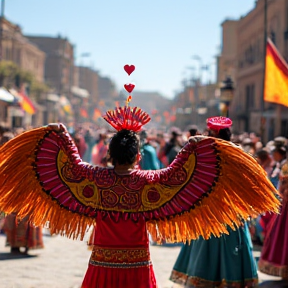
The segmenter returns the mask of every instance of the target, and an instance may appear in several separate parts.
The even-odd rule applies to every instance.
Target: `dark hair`
[[[274,147],[271,152],[273,153],[276,152],[280,154],[281,156],[285,156],[287,152],[287,150],[285,146],[284,145],[282,146],[279,145],[278,147],[278,145]]]
[[[218,134],[218,138],[220,138],[224,140],[229,141],[231,140],[231,132],[229,128],[223,128],[225,129],[220,129]]]
[[[119,131],[112,137],[112,138],[109,145],[109,152],[111,160],[113,165],[117,164],[117,163],[121,165],[126,164],[133,164],[136,160],[137,155],[139,151],[139,139],[137,135],[134,131],[124,129]]]
[[[270,155],[268,151],[264,149],[262,149],[256,152],[256,157],[260,159],[262,161],[267,161],[265,160],[269,159]]]
[[[232,134],[229,128],[223,128],[225,129],[220,129],[218,133],[217,134],[216,130],[212,130],[216,133],[216,137],[215,135],[214,137],[222,139],[222,140],[231,141],[231,136]],[[213,133],[212,135],[211,130],[208,131],[209,136],[213,136]]]

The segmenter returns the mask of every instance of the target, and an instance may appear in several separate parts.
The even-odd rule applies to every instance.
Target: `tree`
[[[31,85],[31,84],[34,80],[34,76],[31,72],[20,69],[19,68],[15,76],[15,83],[16,87],[21,88],[23,84],[27,84]]]
[[[34,79],[31,84],[30,87],[30,94],[34,96],[36,101],[37,101],[41,100],[41,96],[43,93],[47,93],[50,89],[45,83],[42,83]]]
[[[5,86],[8,88],[14,84],[15,82],[15,78],[18,72],[19,72],[19,68],[14,62],[10,61],[1,61],[0,64],[0,87]]]

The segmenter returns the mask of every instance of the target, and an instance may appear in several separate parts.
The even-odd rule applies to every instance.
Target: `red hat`
[[[217,130],[215,131],[219,132],[219,130],[231,127],[232,125],[232,120],[229,118],[221,116],[216,116],[218,117],[211,117],[206,120],[207,124],[207,127],[212,130]]]

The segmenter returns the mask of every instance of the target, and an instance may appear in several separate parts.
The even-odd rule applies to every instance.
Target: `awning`
[[[82,88],[76,86],[72,86],[71,91],[74,95],[79,97],[82,98],[87,98],[91,95],[89,93],[86,89],[82,89]]]
[[[47,100],[54,102],[59,102],[60,98],[57,94],[50,93],[48,94],[47,95]]]
[[[70,102],[66,97],[62,95],[59,100],[60,107],[62,108],[65,113],[69,115],[73,115],[73,111],[72,106]]]
[[[2,86],[0,89],[0,100],[3,101],[13,103],[15,101],[15,97],[4,88]]]

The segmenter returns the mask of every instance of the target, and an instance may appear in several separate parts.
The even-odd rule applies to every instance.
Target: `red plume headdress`
[[[108,123],[118,131],[124,129],[131,130],[135,132],[139,132],[142,128],[142,126],[149,122],[151,119],[149,115],[140,108],[138,107],[134,107],[132,108],[128,106],[124,106],[126,107],[118,107],[113,110],[106,111],[106,115],[102,116]]]
[[[151,119],[148,113],[144,112],[141,108],[137,107],[133,107],[127,106],[132,99],[132,95],[128,95],[126,102],[126,106],[122,107],[117,107],[113,110],[107,111],[103,118],[114,128],[118,131],[124,129],[131,130],[135,132],[139,132],[142,128],[142,126],[148,123]],[[135,69],[135,65],[124,65],[124,69],[129,76]],[[135,86],[135,85],[130,83],[123,85],[127,92],[131,93]]]

